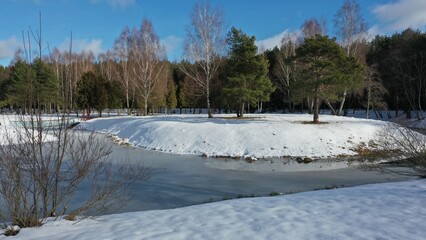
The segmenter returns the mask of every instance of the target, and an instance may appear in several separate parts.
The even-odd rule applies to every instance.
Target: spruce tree
[[[236,104],[237,113],[237,117],[243,117],[244,107],[245,104],[255,104],[260,101],[269,101],[269,96],[275,89],[272,83],[268,77],[268,62],[263,55],[257,55],[257,47],[255,44],[255,37],[246,35],[243,31],[232,28],[228,35],[228,42],[230,49],[230,55],[229,64],[230,72],[223,91],[228,101]]]
[[[11,86],[10,86],[7,97],[10,104],[21,108],[22,113],[29,112],[32,107],[34,103],[34,96],[35,92],[34,87],[35,72],[34,71],[29,64],[19,60],[15,64],[12,68]]]
[[[120,90],[120,86],[118,82],[116,81],[106,81],[105,84],[105,88],[107,92],[108,96],[108,102],[107,106],[109,109],[122,108],[123,106],[123,100],[124,98],[122,93]]]
[[[90,112],[92,108],[96,109],[101,117],[103,111],[108,105],[108,94],[106,84],[106,80],[102,77],[98,75],[91,71],[89,71],[82,75],[81,79],[77,83],[77,105],[81,108],[87,111],[87,117],[90,117]]]
[[[4,67],[0,65],[0,108],[6,105],[7,105],[7,99],[8,87],[9,89],[11,79],[10,74],[10,68],[8,67]]]
[[[166,102],[166,106],[169,111],[176,108],[177,104],[176,90],[175,85],[173,80],[169,80],[167,84],[167,89]]]
[[[44,105],[45,109],[51,110],[52,104],[56,104],[58,102],[59,94],[59,84],[58,80],[55,76],[52,67],[47,63],[37,58],[32,65],[32,67],[35,73],[35,78],[34,85],[36,93],[36,100],[38,105],[40,106]]]
[[[95,88],[91,91],[94,95],[93,102],[93,107],[98,111],[100,118],[102,115],[103,110],[108,107],[109,100],[109,96],[107,90],[107,83],[106,79],[99,75],[96,75],[95,79],[95,82],[93,86]]]
[[[185,92],[187,91],[185,85],[186,84],[182,84],[178,89],[178,105],[180,109],[180,114],[182,114],[182,108],[186,108],[188,105],[186,94]]]

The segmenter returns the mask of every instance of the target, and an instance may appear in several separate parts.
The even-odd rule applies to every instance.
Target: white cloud
[[[425,30],[423,29],[426,25],[426,0],[398,0],[391,3],[379,5],[375,7],[372,11],[378,20],[378,23],[372,26],[369,31],[372,35],[378,34],[391,33],[403,30],[410,27],[416,29]]]
[[[134,4],[135,2],[135,0],[89,0],[89,2],[93,4],[106,3],[112,7],[113,8],[124,9]]]
[[[273,36],[272,37],[261,40],[257,40],[255,44],[256,44],[259,50],[259,52],[263,52],[268,49],[272,49],[277,46],[278,48],[281,44],[281,40],[282,42],[283,37],[288,36],[290,33],[288,29],[287,29],[282,32]]]
[[[109,5],[110,5],[114,8],[118,8],[123,9],[128,7],[134,4],[135,1],[133,0],[108,0]]]
[[[4,60],[13,58],[15,51],[20,47],[21,47],[20,43],[15,36],[11,36],[10,38],[2,40],[0,40],[0,60]]]
[[[79,53],[83,51],[87,52],[91,51],[95,56],[103,52],[102,47],[102,40],[98,39],[86,40],[88,39],[73,39],[72,47],[73,51],[74,52]],[[63,43],[59,45],[58,49],[62,51],[68,51],[70,42],[69,39],[63,42]]]
[[[168,36],[164,39],[161,40],[161,44],[165,47],[165,49],[167,56],[174,58],[176,54],[176,50],[180,49],[181,48],[183,43],[183,39],[174,35],[169,35],[171,36]]]
[[[380,24],[376,24],[374,25],[368,30],[368,34],[367,38],[370,40],[376,36],[377,35],[381,35],[385,34],[385,30],[384,32],[379,25]]]

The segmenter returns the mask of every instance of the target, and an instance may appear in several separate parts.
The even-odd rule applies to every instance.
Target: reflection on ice
[[[130,147],[114,146],[112,156],[113,160],[116,164],[125,159],[136,162],[143,161],[144,165],[151,168],[153,174],[148,180],[133,184],[130,189],[131,195],[129,204],[119,211],[123,212],[145,210],[173,208],[232,198],[240,196],[265,196],[273,192],[288,193],[321,189],[333,186],[351,186],[374,183],[399,180],[402,178],[376,172],[368,172],[355,168],[347,168],[330,170],[304,171],[274,171],[270,169],[262,169],[265,171],[256,171],[232,170],[227,168],[235,168],[236,160],[230,160],[206,158],[190,155],[174,155]],[[77,199],[85,194],[89,190],[83,186],[78,192]],[[258,160],[256,164],[271,164],[274,160],[265,161]],[[274,164],[283,164],[277,159]],[[257,166],[251,164],[246,162],[246,166]],[[243,159],[238,165],[242,166]]]

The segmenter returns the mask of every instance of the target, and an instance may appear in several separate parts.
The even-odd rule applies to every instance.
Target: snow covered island
[[[80,128],[111,134],[117,137],[122,141],[137,147],[177,154],[191,154],[207,156],[245,157],[263,158],[272,157],[299,157],[322,158],[357,155],[359,147],[368,147],[378,138],[378,134],[388,123],[383,121],[322,115],[321,118],[322,124],[308,124],[313,116],[306,114],[268,114],[266,115],[249,115],[244,119],[236,119],[229,115],[216,115],[212,120],[202,115],[182,115],[139,117],[119,117],[95,119],[81,123]]]

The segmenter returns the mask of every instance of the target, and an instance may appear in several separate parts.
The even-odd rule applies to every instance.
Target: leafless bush
[[[142,165],[132,165],[124,163],[117,167],[107,158],[111,152],[111,144],[100,138],[95,134],[76,131],[68,128],[71,123],[68,115],[59,115],[48,121],[39,114],[18,116],[13,128],[5,129],[0,150],[0,220],[9,221],[20,227],[40,226],[45,218],[68,214],[72,217],[92,214],[107,213],[123,205],[126,187],[133,182],[146,179],[149,175],[149,170]],[[90,186],[91,192],[82,203],[69,209],[77,188],[84,183]]]
[[[392,152],[401,157],[396,160],[393,160],[371,166],[369,168],[380,170],[385,172],[408,176],[416,176],[424,178],[426,177],[426,136],[417,132],[397,124],[391,123],[384,127],[380,133],[379,147],[389,152]]]

